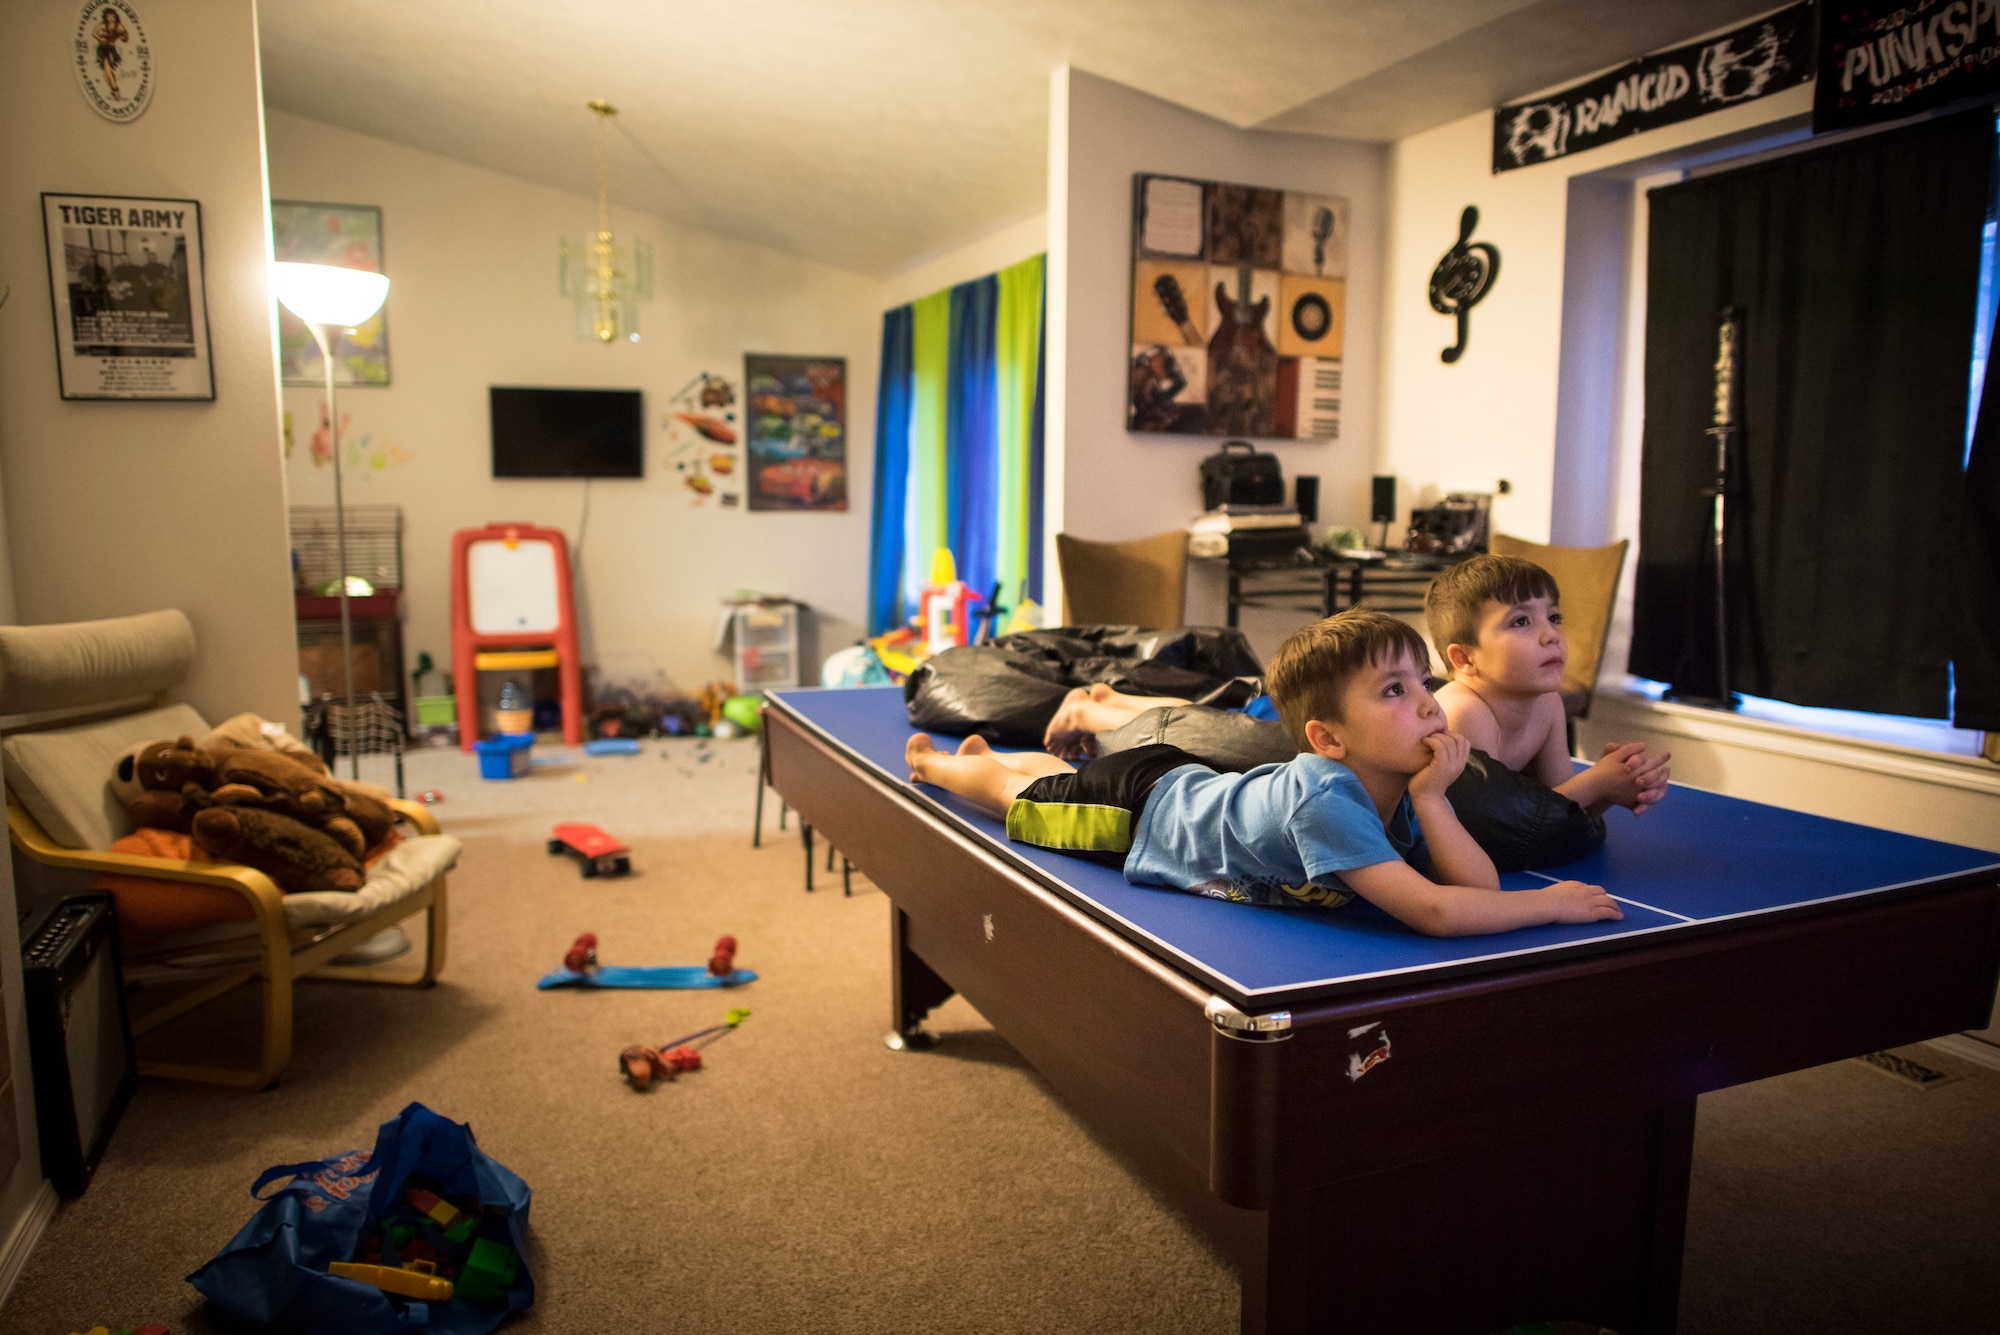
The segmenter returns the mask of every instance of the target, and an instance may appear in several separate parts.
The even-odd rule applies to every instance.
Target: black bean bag
[[[927,731],[963,736],[976,733],[997,746],[1040,747],[1049,723],[1066,693],[1080,686],[1103,683],[1122,693],[1212,701],[1222,707],[1243,703],[1256,694],[1261,666],[1240,630],[1209,627],[1146,632],[1132,627],[1089,626],[1025,632],[1000,638],[990,644],[949,649],[927,660],[905,679],[904,692],[911,724]]]

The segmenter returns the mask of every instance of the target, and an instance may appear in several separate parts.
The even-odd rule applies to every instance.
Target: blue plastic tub
[[[534,739],[533,733],[502,733],[490,738],[481,739],[474,743],[479,759],[481,777],[485,780],[506,780],[516,778],[528,772],[531,766],[530,750]]]

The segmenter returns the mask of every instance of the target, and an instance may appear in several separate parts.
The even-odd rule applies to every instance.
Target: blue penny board
[[[1045,884],[1164,960],[1203,981],[1237,1005],[1265,1008],[1379,985],[1391,977],[1489,971],[1600,951],[1751,915],[1772,914],[1833,900],[2000,875],[2000,855],[1675,786],[1667,800],[1638,818],[1620,807],[1610,811],[1606,845],[1589,858],[1551,872],[1505,874],[1502,887],[1513,891],[1571,878],[1601,884],[1619,900],[1626,916],[1619,922],[1545,926],[1477,937],[1426,938],[1360,899],[1341,909],[1263,908],[1129,883],[1113,868],[1007,840],[1003,823],[941,788],[909,785],[903,750],[912,732],[899,686],[774,692],[770,696],[844,751],[878,770],[905,793],[999,846]],[[933,733],[940,749],[955,749],[959,739]]]
[[[537,988],[543,990],[561,987],[626,989],[700,989],[733,987],[756,980],[757,973],[740,969],[721,976],[710,974],[704,965],[688,966],[602,966],[591,973],[580,973],[564,968],[553,970],[537,981]]]

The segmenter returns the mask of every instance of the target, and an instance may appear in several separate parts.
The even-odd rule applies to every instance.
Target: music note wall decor
[[[1330,440],[1339,435],[1350,203],[1347,198],[1140,173],[1135,178],[1134,257],[1127,428],[1144,432]]]
[[[1428,296],[1431,305],[1438,313],[1455,316],[1457,323],[1457,342],[1441,351],[1441,362],[1454,365],[1462,356],[1469,344],[1469,313],[1490,291],[1500,270],[1500,254],[1490,243],[1469,241],[1480,220],[1477,207],[1469,204],[1462,212],[1458,239],[1435,266],[1429,282]]]

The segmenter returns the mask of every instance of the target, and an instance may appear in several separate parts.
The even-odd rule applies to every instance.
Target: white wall
[[[251,0],[152,0],[140,11],[152,45],[157,90],[148,110],[130,125],[105,122],[85,103],[70,67],[77,5],[38,0],[0,7],[0,282],[13,294],[0,315],[0,457],[15,613],[28,623],[107,617],[177,605],[190,615],[201,647],[183,697],[212,719],[249,709],[277,719],[296,718],[295,666],[270,302],[265,267],[269,254],[255,14]],[[205,283],[216,395],[214,402],[79,402],[60,399],[39,193],[119,192],[200,201],[205,253]]]
[[[1048,214],[1040,208],[1028,215],[1002,224],[954,246],[912,262],[883,281],[880,305],[886,311],[955,284],[976,280],[1048,249]]]
[[[1051,487],[1048,529],[1101,540],[1130,539],[1184,526],[1200,509],[1198,464],[1220,444],[1212,438],[1132,434],[1125,430],[1130,326],[1132,177],[1139,171],[1349,196],[1352,204],[1341,439],[1336,442],[1266,442],[1289,477],[1307,473],[1321,478],[1321,520],[1357,524],[1367,516],[1368,482],[1376,452],[1385,196],[1385,150],[1381,145],[1239,129],[1080,70],[1064,67],[1052,76],[1049,220],[1050,251],[1048,440]],[[1221,573],[1198,567],[1190,581],[1189,621],[1220,625],[1225,614]]]
[[[341,391],[348,440],[369,440],[383,465],[347,470],[348,501],[400,504],[406,515],[407,656],[426,649],[441,666],[450,660],[449,554],[452,532],[492,521],[528,520],[576,535],[585,500],[582,481],[493,479],[486,390],[494,384],[640,388],[646,392],[647,474],[642,480],[594,480],[577,581],[585,659],[612,668],[651,662],[687,691],[731,671],[710,649],[719,601],[739,588],[787,594],[813,605],[822,654],[859,636],[864,618],[879,331],[879,283],[871,278],[616,208],[613,231],[649,238],[656,250],[655,298],[640,308],[641,343],[604,346],[575,337],[571,303],[557,291],[557,242],[594,225],[591,199],[273,110],[269,115],[271,191],[274,198],[377,205],[383,212],[391,386]],[[745,351],[845,356],[848,376],[849,507],[845,513],[752,513],[694,501],[671,462],[664,422],[669,397],[702,370],[727,374],[740,390]],[[294,425],[288,469],[295,504],[331,503],[331,470],[314,462],[308,443],[324,394],[290,387],[283,394]],[[578,124],[578,153],[590,151],[586,125]]]
[[[1810,85],[1571,156],[1495,175],[1491,170],[1492,116],[1485,111],[1399,141],[1389,150],[1387,292],[1384,308],[1380,471],[1399,476],[1398,505],[1405,513],[1427,488],[1493,490],[1502,478],[1512,484],[1511,494],[1495,497],[1494,528],[1536,541],[1549,541],[1554,500],[1559,371],[1563,355],[1566,235],[1572,179],[1644,161],[1799,115],[1810,109]],[[1455,322],[1430,308],[1426,289],[1432,268],[1456,240],[1462,209],[1475,204],[1481,216],[1473,238],[1495,244],[1502,258],[1498,281],[1471,314],[1469,348],[1456,364],[1445,365],[1438,354],[1456,339]],[[1576,390],[1606,389],[1603,380],[1576,378]],[[1586,357],[1591,349],[1570,348],[1571,357]]]
[[[0,7],[0,285],[10,293],[0,313],[0,474],[4,474],[5,567],[0,569],[0,617],[32,623],[113,616],[178,605],[193,619],[201,650],[183,696],[212,719],[248,709],[281,719],[294,716],[294,657],[271,318],[265,268],[268,253],[255,12],[251,0],[149,0],[143,11],[158,87],[144,116],[125,126],[104,121],[84,101],[70,68],[75,4],[38,0]],[[217,399],[199,403],[64,402],[60,397],[40,200],[43,192],[112,192],[198,200],[202,207],[206,295]],[[23,1139],[22,1165],[0,1187],[0,1276],[9,1280],[48,1211],[37,1157],[14,914],[0,915],[0,973]],[[0,901],[13,902],[11,875],[0,867]]]

